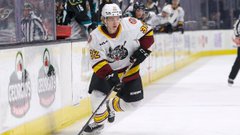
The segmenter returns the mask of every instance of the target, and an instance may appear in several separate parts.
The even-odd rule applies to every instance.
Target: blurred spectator
[[[47,33],[45,27],[44,27],[41,19],[35,15],[33,11],[33,7],[31,3],[24,3],[23,16],[22,20],[21,21],[22,39],[23,42],[29,42],[39,40],[46,40],[47,38]]]
[[[88,36],[89,31],[90,31],[98,26],[95,25],[97,25],[96,23],[92,23],[95,18],[96,15],[94,6],[93,1],[94,0],[67,0],[67,2],[65,4],[66,17],[65,15],[64,18],[63,24],[66,25],[71,24],[72,28],[72,34],[75,35],[70,37],[73,38],[78,38],[78,36],[82,37],[84,38]],[[78,25],[74,24],[77,23]],[[74,28],[75,27],[77,28]]]
[[[56,24],[59,25],[63,25],[63,16],[64,6],[64,2],[61,0],[56,0],[55,6],[56,8]]]
[[[202,17],[201,24],[201,28],[202,30],[206,30],[209,29],[209,26],[207,17]]]
[[[70,24],[72,19],[74,18],[78,23],[78,24],[86,26],[86,27],[90,25],[91,24],[91,20],[87,14],[86,5],[86,0],[68,0],[66,3],[66,14],[67,12],[64,22],[65,25]]]

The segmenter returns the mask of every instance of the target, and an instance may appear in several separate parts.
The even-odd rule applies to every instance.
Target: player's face
[[[120,23],[120,16],[110,16],[112,17],[107,17],[105,21],[107,28],[108,32],[111,34],[115,33],[116,32],[118,27]]]
[[[135,15],[137,19],[139,19],[143,17],[144,11],[142,9],[138,9],[135,11]]]
[[[178,7],[179,1],[180,0],[172,0],[172,5],[174,8]]]

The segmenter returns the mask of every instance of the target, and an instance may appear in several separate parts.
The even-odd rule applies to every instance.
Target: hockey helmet
[[[105,4],[103,8],[102,7],[102,12],[101,13],[103,17],[117,16],[121,16],[122,14],[122,12],[120,8],[117,4],[113,3],[111,4]]]
[[[163,6],[162,12],[164,12],[170,15],[172,10],[171,10],[170,6],[165,6],[164,8]]]
[[[146,10],[145,9],[145,5],[144,4],[140,2],[136,2],[133,6],[133,10],[136,11],[138,9]]]

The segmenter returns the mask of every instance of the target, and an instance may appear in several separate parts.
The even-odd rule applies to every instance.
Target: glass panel
[[[52,0],[22,0],[21,7],[22,7],[20,13],[21,18],[19,23],[20,29],[19,35],[21,42],[30,42],[35,41],[50,40],[54,40],[55,38],[55,8],[54,1]]]
[[[14,7],[15,3],[14,0],[0,0],[0,44],[11,43],[17,42],[16,41],[16,36],[15,31],[16,33],[15,26],[15,11]]]

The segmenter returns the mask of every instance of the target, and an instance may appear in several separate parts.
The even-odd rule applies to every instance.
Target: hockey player
[[[156,14],[152,11],[146,11],[145,6],[142,2],[138,2],[134,3],[132,11],[130,13],[128,12],[123,16],[129,16],[137,18],[137,19],[142,21],[146,23],[150,20],[156,16]]]
[[[66,0],[64,8],[65,8],[64,13],[63,20],[63,24],[66,25],[72,25],[72,33],[70,38],[73,39],[78,39],[82,37],[84,38],[88,36],[88,31],[90,31],[96,27],[96,23],[92,23],[92,21],[90,17],[94,16],[93,0]],[[90,11],[87,7],[88,4],[90,7]],[[88,14],[88,12],[89,10],[90,14]]]
[[[153,27],[154,27],[154,32],[159,33],[172,33],[173,31],[172,24],[170,23],[169,22],[171,11],[169,8],[165,7],[163,8],[161,13],[152,17],[151,19],[147,20],[146,19],[146,23]]]
[[[240,67],[240,25],[239,27],[240,23],[240,17],[236,22],[234,26],[234,29],[235,39],[233,39],[233,43],[234,41],[235,43],[236,44],[238,48],[236,49],[238,49],[237,52],[237,56],[233,66],[232,65],[231,73],[230,71],[228,82],[229,86],[232,86],[234,84],[234,80],[236,77],[239,71]]]
[[[180,7],[180,0],[172,0],[172,4],[170,4],[166,5],[166,8],[170,8],[168,9],[172,11],[171,12],[169,22],[170,22],[172,26],[174,31],[180,31],[183,35],[184,31],[184,14],[185,14],[183,9],[184,8]]]
[[[71,23],[71,19],[74,18],[75,18],[75,19],[78,23],[79,24],[84,25],[86,27],[90,25],[91,24],[91,20],[87,14],[86,5],[86,0],[82,1],[84,0],[67,0],[66,3],[65,8],[67,9],[65,9],[67,13],[65,17],[64,24],[65,25],[67,25]],[[89,4],[92,5],[92,3]]]
[[[95,133],[102,129],[105,121],[109,118],[109,122],[113,122],[112,115],[114,115],[114,112],[118,112],[127,111],[135,108],[139,106],[140,102],[143,98],[143,90],[141,78],[139,74],[139,65],[148,57],[151,52],[149,49],[154,42],[153,33],[151,27],[134,18],[128,17],[121,19],[122,12],[118,6],[118,5],[114,4],[107,4],[103,7],[102,12],[102,18],[103,24],[90,33],[90,38],[88,42],[90,50],[90,55],[91,57],[90,62],[92,66],[94,72],[92,76],[89,91],[91,95],[91,99],[93,108],[94,111],[103,100],[113,86],[116,86],[117,94],[113,99],[108,100],[106,106],[102,106],[92,120],[95,120],[87,126],[84,131],[84,134]],[[121,83],[119,78],[123,73],[126,69],[134,60],[134,65],[127,73],[123,79],[123,84]]]
[[[133,11],[131,13],[132,15],[131,16],[136,18],[142,21],[143,21],[143,20],[145,16],[145,8],[144,4],[140,2],[135,2],[137,3],[134,3],[133,7]]]

